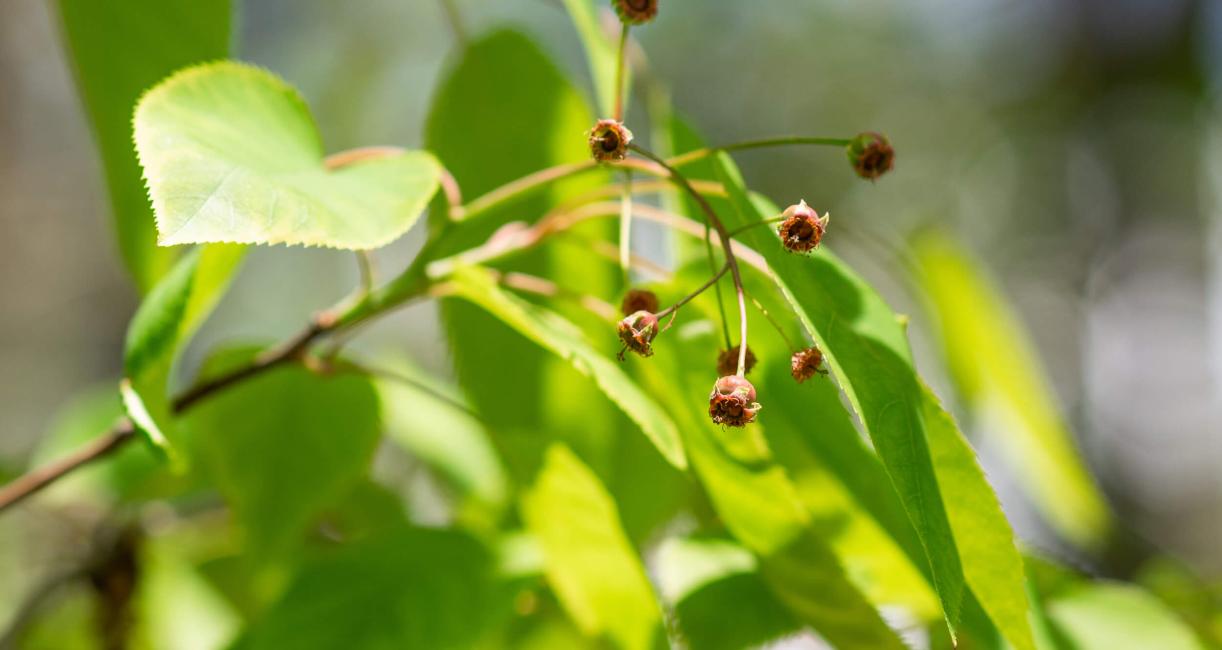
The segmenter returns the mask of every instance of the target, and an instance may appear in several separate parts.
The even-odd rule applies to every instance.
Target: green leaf
[[[637,424],[662,455],[676,468],[685,468],[686,463],[677,428],[668,415],[613,362],[595,351],[576,327],[557,315],[523,300],[501,289],[488,271],[473,267],[465,267],[457,270],[451,279],[455,295],[480,306],[525,337],[563,359],[579,372],[588,377]]]
[[[154,209],[160,245],[213,242],[313,245],[347,249],[374,249],[397,239],[417,220],[438,188],[441,166],[427,152],[411,151],[369,158],[328,170],[320,137],[304,100],[287,83],[265,70],[228,60],[184,69],[159,84],[140,99],[134,118],[135,143]]]
[[[148,291],[172,267],[176,251],[157,248],[154,220],[133,147],[132,111],[141,93],[178,68],[196,63],[228,56],[232,7],[229,0],[127,0],[120,5],[92,0],[56,0],[77,82],[98,144],[107,181],[118,242],[124,264],[142,292]]]
[[[659,579],[668,600],[674,604],[680,634],[689,647],[704,650],[733,650],[761,646],[772,640],[799,631],[802,626],[775,597],[762,577],[756,572],[757,560],[749,551],[730,541],[711,538],[670,538],[658,550]]]
[[[1114,523],[1107,503],[1091,476],[1060,413],[1033,346],[1005,298],[971,257],[946,235],[928,233],[915,240],[913,248],[922,273],[918,276],[940,329],[943,352],[961,396],[976,415],[989,423],[981,430],[996,433],[1019,480],[1052,525],[1070,541],[1089,550],[1099,550],[1106,542]]]
[[[802,623],[811,626],[833,645],[857,648],[904,648],[903,644],[846,574],[843,566],[816,529],[794,485],[776,460],[762,432],[766,425],[758,424],[742,429],[729,429],[712,425],[703,406],[716,375],[712,369],[693,360],[705,359],[718,344],[712,327],[701,327],[705,323],[692,323],[693,327],[680,326],[668,332],[666,340],[657,343],[665,348],[642,367],[652,393],[666,399],[666,408],[679,420],[686,452],[720,523],[758,558],[758,570],[773,595]]]
[[[613,116],[616,92],[616,81],[618,62],[618,44],[612,40],[604,30],[598,14],[598,10],[592,0],[563,0],[568,11],[585,50],[600,114],[609,118]],[[623,100],[626,106],[628,100],[626,91],[632,86],[625,69],[625,96]],[[598,6],[605,8],[607,4],[598,0]]]
[[[463,406],[462,399],[446,388],[437,388],[439,381],[415,369],[396,368],[395,372],[415,378],[417,384],[413,385],[391,378],[377,381],[387,437],[435,469],[461,492],[494,506],[503,503],[507,496],[507,476],[482,423]],[[430,386],[434,390],[425,390],[422,386]]]
[[[874,290],[825,249],[809,257],[792,255],[783,249],[773,229],[751,228],[740,237],[763,255],[804,326],[826,354],[827,362],[865,426],[923,544],[947,621],[952,629],[958,624],[967,584],[1002,633],[1018,650],[1029,650],[1034,645],[1025,613],[1015,615],[1016,599],[1023,613],[1027,610],[1021,565],[1010,529],[967,444],[950,422],[950,432],[939,418],[930,418],[929,397],[917,376],[902,323]],[[775,215],[760,211],[749,197],[733,160],[721,153],[714,160],[735,208],[732,214],[722,215],[729,229]],[[961,559],[961,544],[971,542],[955,535],[965,537],[979,535],[1006,542],[989,549],[969,548],[995,560],[983,563],[977,554]],[[940,484],[943,475],[954,478],[956,490]]]
[[[488,550],[469,536],[453,531],[403,527],[341,548],[309,561],[300,571],[280,601],[248,631],[238,646],[245,650],[358,648],[364,650],[388,650],[402,648],[455,649],[477,647],[492,625],[508,615],[509,606],[507,594],[494,573],[494,564]]]
[[[965,580],[983,609],[1002,635],[1016,647],[1029,648],[1034,646],[1029,617],[1031,607],[1028,601],[1022,559],[1017,550],[1013,533],[996,497],[976,459],[975,454],[948,413],[942,409],[932,391],[925,387],[923,421],[933,461],[960,557],[963,564]]]
[[[1048,602],[1046,607],[1053,626],[1068,643],[1068,647],[1087,649],[1128,650],[1144,650],[1155,648],[1162,650],[1202,650],[1204,647],[1188,626],[1156,598],[1136,587],[1115,583],[1097,583],[1078,587]]]
[[[365,377],[347,373],[325,378],[299,366],[284,366],[255,376],[198,404],[183,420],[190,431],[192,454],[231,506],[247,534],[247,546],[263,557],[288,548],[321,509],[341,499],[366,472],[380,435],[378,395],[371,382]],[[248,350],[236,350],[216,356],[201,374],[207,377],[248,362],[254,354]]]
[[[124,356],[124,380],[121,384],[121,392],[127,413],[146,436],[159,448],[168,451],[176,436],[172,424],[173,415],[168,392],[168,384],[176,361],[181,351],[221,298],[245,254],[245,247],[233,245],[209,245],[196,248],[185,255],[145,298],[128,327]]]
[[[547,578],[571,617],[588,636],[609,638],[620,648],[648,650],[660,632],[661,613],[650,584],[636,551],[624,533],[615,503],[595,474],[570,450],[561,443],[555,443],[548,450],[535,482],[521,498],[523,519],[542,547]]]
[[[173,647],[185,650],[206,650],[221,647],[237,632],[240,622],[238,614],[193,566],[183,546],[189,548],[192,540],[187,536],[181,534],[170,537],[153,537],[146,542],[140,556],[139,590],[136,598],[137,618],[141,625],[141,637],[147,640],[148,647],[161,648]]]
[[[793,380],[787,364],[773,363],[758,369],[756,375],[763,373],[763,381],[756,384],[761,394],[768,396],[771,407],[763,431],[778,461],[787,471],[812,519],[812,525],[845,565],[851,579],[876,605],[901,604],[922,620],[941,613],[931,583],[927,582],[925,554],[881,462],[857,432],[832,380],[818,377],[799,385]]]

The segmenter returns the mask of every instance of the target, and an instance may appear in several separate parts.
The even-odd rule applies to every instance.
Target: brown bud
[[[784,247],[791,252],[800,253],[807,253],[819,245],[825,232],[830,216],[826,214],[821,218],[816,211],[808,206],[804,200],[797,205],[793,205],[786,209],[782,215],[783,219],[778,231]]]
[[[756,392],[752,384],[744,378],[734,375],[718,378],[709,399],[709,413],[712,421],[716,424],[740,427],[753,422],[761,407],[756,401]]]
[[[804,350],[794,353],[791,360],[791,374],[797,382],[801,383],[817,374],[826,375],[827,371],[822,368],[823,355],[817,347],[813,346]]]
[[[645,311],[651,313],[656,313],[659,308],[659,301],[655,293],[642,289],[630,289],[626,294],[621,304],[621,310],[624,315],[629,315],[639,311]]]
[[[604,119],[598,121],[589,133],[589,144],[592,155],[595,160],[601,162],[620,161],[626,157],[628,145],[633,139],[632,133],[620,122],[609,119]]]
[[[651,21],[658,13],[659,0],[612,0],[612,5],[624,24],[637,25]]]
[[[717,369],[720,376],[733,375],[737,373],[739,350],[739,346],[735,346],[729,349],[721,351],[718,356],[717,363]],[[748,345],[746,353],[745,366],[744,373],[750,373],[758,360]]]
[[[631,350],[644,357],[651,356],[653,352],[651,344],[658,331],[658,321],[654,314],[647,311],[638,311],[621,320],[617,326],[617,333],[624,346],[618,356],[622,362],[625,350]]]
[[[894,167],[895,152],[887,138],[881,134],[873,132],[864,132],[853,138],[847,148],[848,157],[851,164],[859,176],[865,179],[874,180]]]

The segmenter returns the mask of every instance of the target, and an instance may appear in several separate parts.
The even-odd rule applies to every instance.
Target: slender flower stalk
[[[730,268],[727,263],[711,278],[698,288],[672,305],[656,313],[656,317],[660,319],[673,313],[712,286],[723,277]]]
[[[613,109],[613,117],[615,121],[622,122],[624,111],[624,99],[626,92],[625,84],[626,74],[626,52],[631,24],[625,22],[622,27],[618,48],[617,58],[615,98]]]
[[[802,145],[830,146],[843,148],[849,146],[854,140],[846,138],[814,137],[802,136],[784,136],[745,141],[694,150],[675,157],[668,161],[673,167],[681,167],[700,160],[718,152],[727,152],[781,146]]]
[[[591,160],[560,165],[538,171],[508,183],[472,200],[462,207],[458,220],[472,219],[492,209],[551,183],[597,169],[601,165]],[[778,146],[801,145],[814,145],[846,147],[851,143],[851,139],[793,136],[746,141],[695,150],[664,160],[672,168],[682,167],[706,158],[720,151],[731,151]],[[618,166],[629,166],[638,171],[661,177],[667,174],[657,165],[630,159],[614,163]]]
[[[729,268],[734,282],[739,311],[740,341],[737,376],[741,377],[745,376],[748,325],[744,289],[740,271],[734,253],[729,232],[705,197],[692,186],[685,176],[661,158],[641,146],[629,144],[629,149],[659,164],[670,173],[670,177],[695,200],[707,218],[710,225],[717,230],[726,259],[726,264]]]

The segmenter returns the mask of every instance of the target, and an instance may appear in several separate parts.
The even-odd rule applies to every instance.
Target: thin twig
[[[115,424],[110,430],[67,456],[31,471],[6,485],[0,489],[0,512],[43,489],[61,477],[80,467],[114,452],[135,437],[136,429],[130,421],[125,418]]]
[[[299,360],[308,348],[310,344],[333,328],[333,320],[326,316],[312,320],[311,324],[296,336],[261,354],[250,364],[194,386],[172,402],[172,413],[179,414],[209,396],[232,385],[289,362]]]

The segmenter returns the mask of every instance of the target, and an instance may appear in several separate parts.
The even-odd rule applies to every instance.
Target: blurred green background
[[[1141,534],[1211,577],[1222,576],[1222,233],[1222,3],[1207,0],[814,0],[668,0],[657,23],[636,32],[655,74],[671,88],[674,105],[715,143],[790,132],[841,135],[872,128],[889,134],[898,151],[896,171],[876,184],[853,182],[839,153],[801,147],[737,155],[749,184],[785,204],[802,198],[833,215],[829,242],[881,290],[898,311],[917,314],[903,264],[891,251],[917,229],[945,225],[983,259],[1027,326],[1084,455],[1121,516]],[[63,51],[55,11],[42,0],[13,0],[0,6],[0,354],[0,467],[20,468],[67,398],[120,374],[123,331],[138,301],[115,251],[99,162]],[[304,91],[331,151],[372,143],[419,146],[434,85],[451,60],[454,41],[439,4],[424,0],[248,0],[238,9],[236,55],[270,68]],[[255,249],[234,288],[193,348],[193,363],[217,342],[287,336],[315,309],[341,297],[357,278],[348,255],[315,250]],[[465,0],[457,3],[471,33],[510,24],[534,36],[575,78],[587,78],[580,44],[560,3],[541,0]],[[450,372],[433,305],[413,307],[377,325],[359,344],[368,350],[398,350],[438,373]],[[1053,544],[986,435],[972,438],[1020,536],[1036,547]],[[939,389],[947,386],[929,324],[916,317],[911,330],[921,367]],[[53,564],[71,550],[71,533],[25,520],[21,535],[51,539],[36,563]],[[380,255],[385,269],[401,266],[420,243],[415,231]],[[15,535],[16,518],[0,523],[0,536]]]

